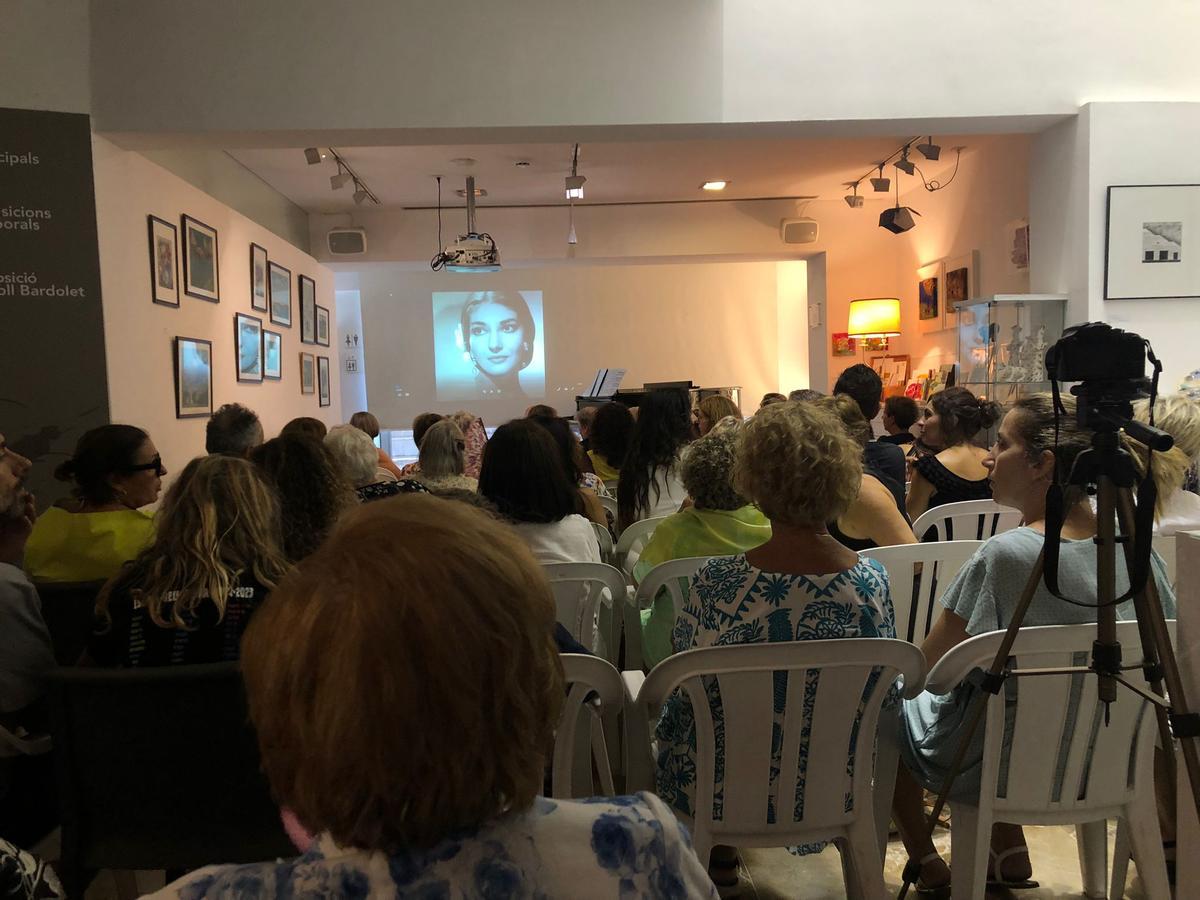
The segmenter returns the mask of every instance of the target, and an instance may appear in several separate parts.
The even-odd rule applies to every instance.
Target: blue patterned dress
[[[455,835],[428,849],[392,855],[340,847],[326,834],[317,839],[308,853],[293,860],[235,866],[212,866],[195,871],[151,896],[195,900],[202,898],[343,898],[394,897],[418,900],[537,900],[555,897],[671,900],[716,899],[718,894],[692,849],[687,832],[658,798],[644,793],[633,796],[564,802],[538,797],[530,810],[503,818],[470,835]]]
[[[744,555],[715,558],[698,571],[691,585],[688,598],[676,621],[673,637],[674,652],[716,646],[836,638],[895,637],[894,615],[886,569],[873,559],[861,559],[854,567],[835,574],[808,576],[765,572],[752,566]],[[664,705],[656,733],[658,739],[656,792],[671,806],[686,816],[694,816],[696,734],[691,704],[682,690],[676,690]],[[716,818],[720,818],[723,795],[724,720],[715,678],[707,684],[715,729],[716,749],[714,804]],[[773,779],[780,770],[786,673],[776,673]],[[807,720],[816,696],[816,682],[806,685],[805,706]],[[802,773],[808,753],[808,725],[803,728],[800,752]],[[803,816],[803,785],[796,798],[796,817]],[[801,853],[818,851],[824,844],[815,844],[793,849]],[[774,803],[768,807],[768,821],[775,821]]]

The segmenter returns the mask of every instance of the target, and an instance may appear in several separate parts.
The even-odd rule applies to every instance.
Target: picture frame
[[[263,379],[263,324],[260,318],[237,312],[235,316],[235,364],[238,383],[261,383]]]
[[[316,343],[321,346],[330,347],[330,327],[329,310],[325,307],[318,305],[316,307]]]
[[[178,259],[178,233],[174,224],[152,215],[147,215],[152,297],[154,303],[178,308],[180,305]]]
[[[264,328],[262,334],[263,342],[262,361],[262,375],[265,380],[282,380],[282,337],[281,333],[269,330]]]
[[[268,270],[269,259],[267,249],[253,242],[250,245],[250,281],[251,287],[250,304],[252,309],[261,312],[268,312],[269,306]]]
[[[1200,184],[1154,184],[1150,185],[1114,185],[1107,188],[1104,296],[1105,300],[1188,298],[1200,298]],[[1190,249],[1189,242],[1194,242],[1196,249]]]
[[[268,300],[270,305],[269,318],[271,323],[290,328],[292,323],[291,304],[291,270],[273,261],[268,263]]]
[[[952,328],[957,326],[957,312],[960,307],[979,298],[978,265],[979,255],[977,250],[971,250],[966,254],[942,260],[943,276],[943,301],[942,305],[943,319],[943,328]]]
[[[844,357],[855,356],[857,353],[857,339],[851,338],[847,332],[840,332],[831,334],[831,354],[835,357]]]
[[[870,357],[870,365],[880,376],[883,386],[883,396],[887,397],[904,395],[908,382],[910,359],[908,354],[885,354]]]
[[[297,279],[299,303],[300,327],[300,341],[304,344],[316,344],[316,305],[315,301],[316,285],[313,279],[303,275],[298,275]]]
[[[184,292],[190,296],[216,303],[220,303],[219,282],[219,255],[218,234],[216,229],[184,213],[181,218],[183,249],[183,274]]]
[[[309,352],[300,352],[301,388],[301,394],[314,394],[316,391],[316,364],[314,354]]]
[[[918,333],[923,334],[943,330],[942,292],[943,274],[943,265],[941,260],[921,267],[917,271],[917,292],[918,296],[917,317]]]
[[[173,339],[176,412],[176,418],[210,418],[213,411],[212,371],[212,345],[209,340],[177,336]]]
[[[318,387],[318,403],[320,407],[327,407],[331,405],[330,388],[330,361],[328,356],[317,356],[317,363]]]

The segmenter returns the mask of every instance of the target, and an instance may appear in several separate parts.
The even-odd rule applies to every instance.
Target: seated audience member
[[[741,420],[741,412],[731,398],[721,395],[712,395],[700,400],[695,409],[695,416],[698,436],[705,436],[719,421],[728,416]]]
[[[879,413],[881,407],[883,388],[880,376],[871,368],[863,364],[855,364],[846,369],[838,378],[833,391],[834,395],[844,394],[853,398],[859,406],[863,416],[869,425]],[[885,485],[895,493],[903,496],[906,477],[905,455],[903,450],[896,445],[872,440],[866,446],[863,459],[878,473],[893,483]]]
[[[1062,397],[1068,413],[1060,419],[1056,446],[1054,406],[1050,394],[1037,394],[1018,401],[1001,422],[998,440],[985,459],[996,501],[1022,511],[1026,525],[990,538],[962,568],[941,599],[944,610],[922,645],[930,669],[952,648],[972,636],[1007,628],[1044,541],[1047,490],[1054,479],[1056,462],[1068,472],[1080,452],[1090,446],[1091,432],[1077,426],[1074,397]],[[921,786],[937,792],[942,786],[979,687],[970,679],[946,696],[924,693],[904,703],[900,740],[903,761],[893,810],[910,858],[922,861],[921,886],[930,891],[949,884],[949,871],[926,836]],[[1060,587],[1066,597],[1097,598],[1096,520],[1086,496],[1065,511],[1059,568]],[[1020,885],[1032,872],[1020,826],[997,824],[993,829],[988,880]],[[1062,602],[1039,583],[1023,622],[1028,626],[1095,622],[1095,607]],[[978,730],[949,798],[976,796],[980,785],[983,729]],[[1174,618],[1176,602],[1159,558],[1152,567],[1165,614]],[[1129,588],[1122,554],[1117,554],[1117,595]],[[1133,618],[1131,600],[1117,607],[1118,619]],[[1016,708],[1010,707],[1007,717],[1011,727]]]
[[[486,430],[482,418],[466,411],[458,411],[451,416],[464,434],[465,441],[464,456],[464,474],[472,478],[478,479],[481,465],[483,451],[488,439]]]
[[[591,406],[587,406],[577,411],[575,415],[575,419],[578,425],[580,437],[580,443],[585,453],[590,451],[590,441],[591,431],[597,412],[597,407]]]
[[[224,662],[237,659],[241,636],[252,615],[290,567],[281,546],[279,506],[274,491],[250,461],[218,455],[191,460],[167,493],[159,518],[156,540],[103,588],[97,602],[98,631],[89,641],[87,655],[92,664],[128,668]]]
[[[550,418],[558,418],[557,411],[551,406],[544,404],[534,404],[527,408],[525,414],[525,418],[535,418],[539,417]]]
[[[704,436],[691,445],[681,465],[681,479],[692,504],[660,522],[633,567],[634,580],[640,582],[657,565],[671,560],[691,557],[736,555],[764,543],[771,538],[771,527],[763,513],[736,490],[732,483],[735,449],[743,425],[740,417],[731,417],[722,420]],[[671,654],[671,634],[676,613],[669,595],[665,591],[655,598],[652,608],[641,611],[645,664],[649,669]]]
[[[349,424],[361,430],[371,438],[374,446],[374,441],[380,437],[380,425],[377,417],[367,411],[360,411],[355,413],[350,417]],[[401,476],[401,471],[389,454],[381,447],[377,447],[377,466],[392,474],[398,480]]]
[[[862,469],[861,450],[832,413],[811,403],[777,403],[759,411],[742,429],[735,452],[733,485],[737,491],[757,505],[771,523],[771,539],[746,553],[710,560],[696,575],[672,633],[674,652],[720,645],[816,639],[896,636],[887,572],[877,561],[860,557],[830,536],[825,524],[841,516],[857,496]],[[692,816],[696,797],[694,715],[686,695],[677,690],[666,702],[658,725],[657,794],[681,814]],[[735,862],[727,852],[715,852],[712,873],[719,886],[736,882]],[[714,721],[722,728],[723,715],[719,702],[712,704]],[[776,692],[775,713],[781,714],[784,694]],[[781,766],[780,753],[775,752],[771,766]],[[803,797],[792,798],[798,808]],[[719,780],[714,790],[724,790]]]
[[[716,894],[671,812],[652,794],[585,802],[538,797],[565,692],[561,664],[550,634],[556,621],[554,599],[540,567],[512,531],[467,505],[422,495],[363,506],[346,517],[323,547],[278,586],[246,630],[242,658],[249,708],[272,792],[314,839],[304,855],[294,860],[205,868],[191,873],[154,896],[165,898],[348,896],[365,897],[695,897],[716,900]]]
[[[54,474],[58,480],[74,482],[73,498],[47,510],[38,519],[26,545],[25,568],[32,581],[73,582],[99,581],[109,578],[153,540],[154,520],[140,509],[157,501],[166,470],[151,438],[141,429],[126,425],[104,425],[86,432],[78,441],[73,457],[58,466]]]
[[[634,419],[628,407],[618,402],[610,402],[597,409],[591,432],[588,456],[595,472],[602,481],[609,483],[617,481],[627,453],[629,442],[634,426]]]
[[[591,524],[584,514],[585,506],[579,490],[564,467],[559,448],[546,430],[529,419],[517,419],[499,427],[486,445],[478,489],[516,529],[540,563],[581,562],[601,562],[599,544]]]
[[[275,489],[279,501],[283,546],[286,557],[294,564],[314,551],[342,513],[355,504],[356,498],[352,487],[343,477],[332,455],[319,439],[293,433],[266,442],[252,453],[252,460]]]
[[[424,436],[432,425],[443,419],[442,415],[436,413],[428,412],[420,414],[413,420],[412,427],[413,441],[419,452],[420,446]],[[416,475],[420,472],[420,465],[419,460],[408,464],[401,468],[399,477],[406,478]]]
[[[379,467],[377,449],[368,434],[356,425],[339,425],[331,429],[324,440],[325,445],[332,455],[344,480],[354,487],[359,500],[363,502],[380,499],[406,492],[425,492],[425,487],[414,479],[395,480],[391,472]]]
[[[311,417],[298,417],[288,422],[280,432],[279,437],[295,435],[307,436],[319,441],[323,440],[327,432],[327,427],[321,420]]]
[[[964,387],[951,387],[933,395],[925,414],[923,436],[925,442],[941,448],[935,455],[926,455],[915,460],[906,505],[909,517],[914,520],[929,508],[948,503],[991,498],[992,490],[984,463],[987,451],[971,443],[978,433],[993,426],[1000,418],[1000,408],[993,402],[980,399]]]
[[[894,396],[886,399],[883,408],[882,424],[886,433],[878,438],[879,442],[903,445],[911,444],[914,440],[911,429],[920,417],[920,410],[915,400],[906,396]]]
[[[1155,535],[1170,536],[1179,531],[1200,530],[1200,495],[1185,489],[1185,482],[1189,472],[1194,472],[1200,459],[1200,403],[1184,394],[1173,394],[1158,399],[1155,405],[1155,426],[1169,433],[1175,440],[1175,447],[1165,453],[1155,453],[1153,463],[1156,473],[1162,473],[1163,490],[1158,496],[1154,530]],[[1134,404],[1135,419],[1149,424],[1149,400],[1142,400]],[[1144,471],[1144,453],[1134,457],[1140,471]]]
[[[784,394],[776,392],[765,393],[760,402],[759,411],[765,408],[776,403],[786,402],[789,399]]]
[[[224,454],[247,459],[252,449],[264,443],[264,435],[261,423],[256,413],[241,404],[233,403],[222,405],[210,419],[206,427],[206,452],[210,454]]]
[[[608,527],[608,522],[604,507],[599,500],[600,491],[608,494],[602,482],[594,472],[584,470],[587,458],[565,419],[537,416],[528,418],[545,429],[554,440],[564,467],[570,479],[578,487],[583,503],[584,514],[589,520]]]
[[[618,486],[618,525],[621,530],[642,519],[670,514],[678,510],[687,495],[678,475],[680,458],[688,442],[690,430],[689,396],[685,390],[653,390],[641,400],[639,415],[631,435]]]
[[[825,395],[819,391],[809,388],[797,389],[790,392],[787,398],[788,401],[793,401],[808,402],[823,398]]]
[[[454,488],[473,490],[477,489],[477,479],[465,475],[465,436],[456,422],[450,417],[433,424],[426,433],[420,446],[420,473],[414,477],[429,489]]]
[[[883,476],[869,462],[864,462],[858,494],[843,514],[828,524],[830,534],[850,550],[859,551],[875,547],[916,543],[916,539],[903,513],[903,498],[889,490],[890,480]],[[831,412],[838,418],[847,434],[862,448],[871,440],[871,430],[854,400],[846,395],[836,395],[813,401],[814,405]]]

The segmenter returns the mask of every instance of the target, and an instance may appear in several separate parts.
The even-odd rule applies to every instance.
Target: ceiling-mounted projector
[[[448,245],[431,260],[431,268],[436,271],[443,269],[450,272],[467,273],[483,273],[499,271],[501,267],[495,242],[489,234],[477,231],[475,224],[475,185],[473,176],[467,176],[466,181],[467,221],[467,233],[459,235],[458,239]]]

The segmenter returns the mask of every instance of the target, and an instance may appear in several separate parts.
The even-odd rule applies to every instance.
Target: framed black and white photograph
[[[213,404],[212,393],[212,347],[210,341],[178,336],[174,339],[175,382],[176,390],[176,418],[208,417],[212,415]]]
[[[1118,185],[1108,187],[1106,235],[1105,299],[1200,298],[1200,184],[1174,185]]]
[[[330,372],[329,357],[325,356],[317,356],[318,382],[318,390],[319,406],[326,407],[331,405],[330,392]]]
[[[237,381],[257,383],[263,381],[263,334],[262,319],[239,313],[235,317],[235,339],[237,374]]]
[[[214,302],[219,302],[218,237],[215,229],[185,214],[182,218],[184,291],[187,295]]]
[[[316,368],[315,357],[313,353],[305,352],[301,352],[300,357],[301,379],[301,394],[311,394],[315,393],[316,373]]]
[[[251,306],[255,311],[268,312],[268,254],[266,248],[254,243],[250,243],[250,260]]]
[[[315,300],[316,288],[314,280],[304,275],[298,275],[298,285],[300,322],[300,337],[301,343],[310,344],[316,344],[316,305]]]
[[[270,309],[270,320],[273,324],[291,327],[292,322],[291,305],[291,270],[271,261],[268,265],[268,285]]]
[[[148,219],[150,265],[152,289],[152,299],[154,303],[176,307],[180,306],[178,275],[178,245],[177,230],[174,225],[151,214]]]
[[[316,344],[327,347],[330,346],[329,313],[329,309],[319,305],[316,308]]]
[[[281,364],[282,348],[282,336],[279,332],[263,329],[263,379],[278,380],[282,378]]]

